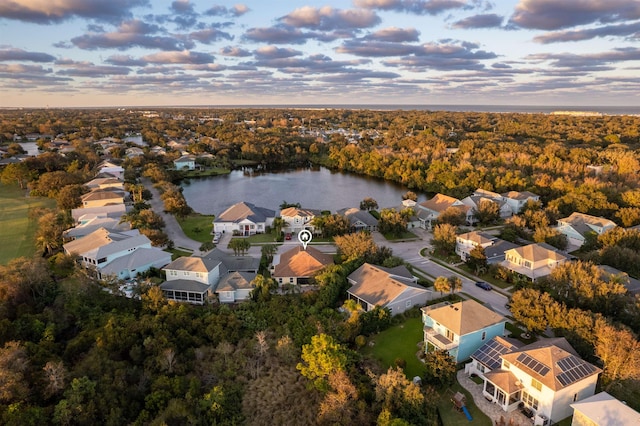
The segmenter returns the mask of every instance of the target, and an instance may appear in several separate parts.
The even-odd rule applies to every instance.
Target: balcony
[[[424,327],[424,331],[425,337],[427,342],[430,343],[439,349],[450,351],[451,349],[458,348],[459,344],[450,340],[446,337],[430,327]]]

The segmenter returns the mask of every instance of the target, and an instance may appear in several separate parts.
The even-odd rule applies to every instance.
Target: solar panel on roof
[[[544,364],[536,360],[527,354],[522,352],[515,360],[519,362],[535,372],[541,376],[545,376],[549,371],[551,369]]]
[[[563,386],[567,386],[592,374],[596,371],[596,368],[592,365],[577,357],[571,355],[556,362],[558,366],[563,372],[559,374],[556,377]]]
[[[495,339],[492,339],[472,354],[472,358],[485,365],[492,370],[500,367],[501,363],[500,356],[512,350],[513,346],[506,347]]]

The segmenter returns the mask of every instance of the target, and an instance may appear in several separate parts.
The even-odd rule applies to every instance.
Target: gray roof
[[[257,272],[260,264],[260,258],[249,256],[236,256],[218,249],[214,249],[205,256],[203,257],[210,259],[221,261],[229,272],[233,272],[237,271],[242,272]]]
[[[67,238],[79,238],[87,235],[95,231],[100,228],[103,228],[111,232],[117,232],[129,230],[131,229],[131,224],[127,222],[120,223],[119,219],[107,217],[97,217],[84,225],[68,229],[62,234]]]
[[[144,235],[139,235],[131,237],[118,241],[114,241],[108,244],[89,251],[84,254],[87,257],[97,259],[103,258],[116,253],[126,250],[142,248],[142,246],[150,245],[151,241]]]
[[[159,286],[163,290],[185,291],[192,292],[203,293],[207,292],[211,285],[198,282],[198,281],[182,279],[178,279],[176,280],[166,281]]]
[[[247,202],[240,202],[228,208],[214,219],[214,222],[230,222],[237,223],[247,219],[255,223],[264,223],[269,218],[275,218],[275,211],[265,208],[256,206]]]
[[[519,247],[518,245],[501,239],[496,239],[494,243],[484,249],[485,253],[485,256],[489,259],[496,257],[505,257],[505,251]]]
[[[218,284],[215,292],[226,291],[235,291],[241,289],[253,289],[254,287],[251,283],[255,278],[257,274],[256,273],[238,272],[234,272],[223,277]]]
[[[115,259],[103,267],[99,268],[102,274],[117,274],[123,270],[132,270],[152,264],[156,264],[156,262],[169,262],[171,258],[171,254],[153,246],[152,248],[139,248],[127,255]]]
[[[78,221],[80,217],[87,215],[91,215],[104,214],[109,217],[119,218],[128,211],[124,204],[113,204],[111,205],[103,206],[72,209],[72,216],[75,221]]]

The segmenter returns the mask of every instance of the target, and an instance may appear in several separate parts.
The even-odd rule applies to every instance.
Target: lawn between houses
[[[37,197],[25,197],[26,190],[22,190],[16,185],[8,185],[0,184],[0,264],[6,264],[11,260],[18,257],[32,257],[36,250],[34,242],[34,236],[37,229],[38,218],[32,218],[29,213],[36,208],[55,208],[55,201],[49,198]]]
[[[213,220],[215,216],[211,215],[204,215],[195,213],[182,218],[176,216],[180,226],[187,237],[192,239],[201,243],[211,242],[212,238]]]
[[[406,362],[405,373],[410,380],[417,376],[424,377],[426,371],[424,365],[416,355],[419,349],[418,343],[423,341],[423,330],[422,317],[410,318],[371,337],[368,342],[374,345],[367,344],[362,350],[365,355],[369,355],[378,360],[386,367],[394,367],[396,359],[401,358]],[[491,426],[493,422],[476,407],[470,394],[457,383],[437,391],[437,405],[444,426],[455,426],[469,423],[474,425]],[[470,423],[464,414],[455,410],[450,400],[452,395],[459,391],[467,396],[467,407],[473,419]]]

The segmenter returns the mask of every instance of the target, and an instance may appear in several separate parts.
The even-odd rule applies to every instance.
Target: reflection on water
[[[365,197],[375,198],[381,208],[397,206],[401,204],[403,194],[409,190],[404,186],[380,180],[331,171],[325,168],[307,168],[277,172],[258,172],[251,169],[233,171],[228,175],[193,180],[183,185],[184,195],[189,205],[199,213],[217,215],[233,204],[243,201],[250,202],[258,206],[269,208],[277,211],[283,201],[290,203],[300,203],[302,207],[334,212],[342,208],[357,207]],[[427,198],[419,193],[420,201]]]

